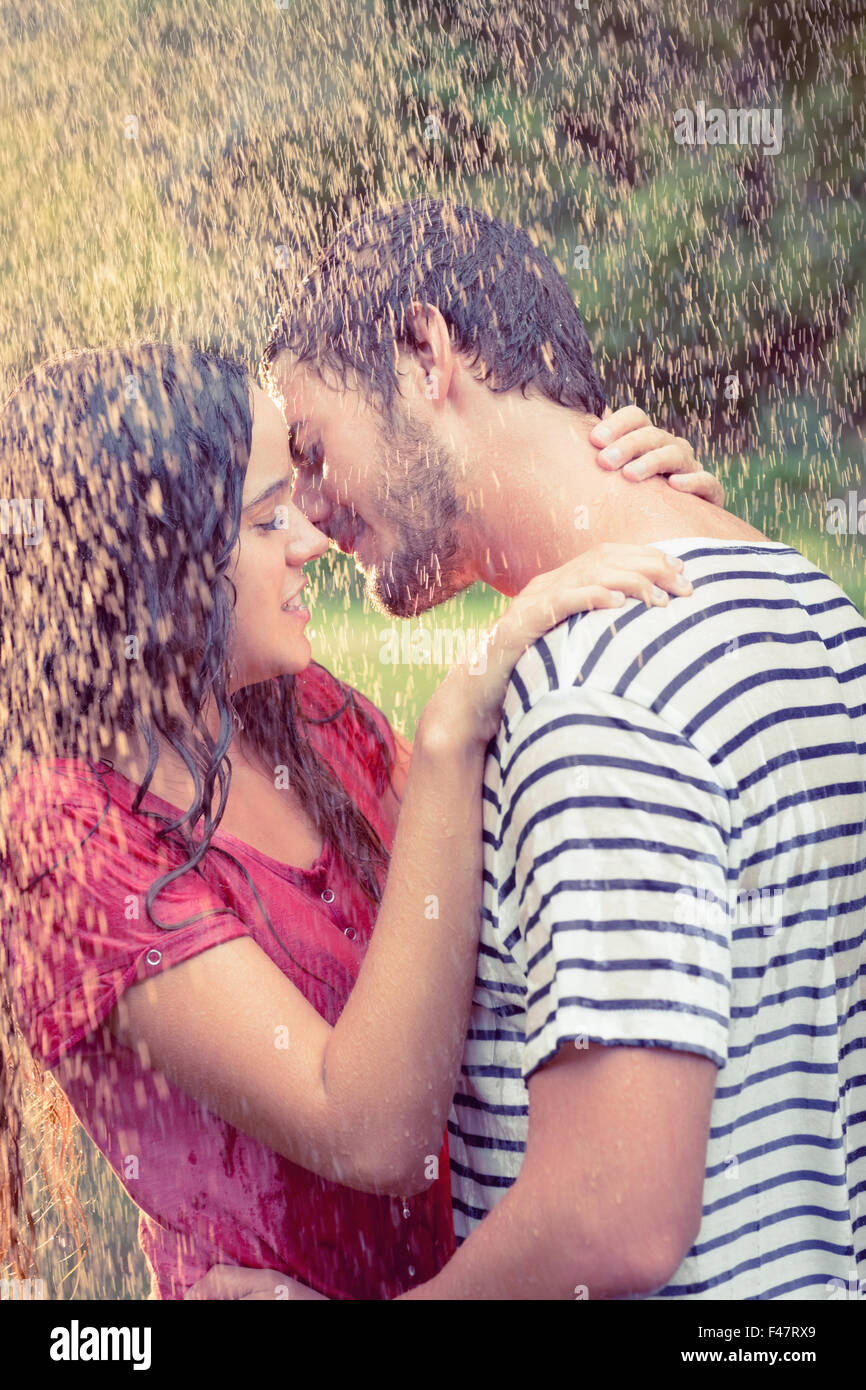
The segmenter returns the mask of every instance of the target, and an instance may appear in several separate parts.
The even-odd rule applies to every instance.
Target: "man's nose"
[[[321,475],[303,468],[297,468],[295,475],[292,494],[292,501],[315,526],[327,521],[333,509],[330,501],[323,491]]]

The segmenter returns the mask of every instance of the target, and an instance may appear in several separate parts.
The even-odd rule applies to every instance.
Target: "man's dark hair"
[[[584,325],[565,280],[524,232],[470,208],[429,198],[421,198],[367,213],[343,227],[278,313],[261,363],[266,378],[283,350],[319,373],[327,366],[345,386],[351,372],[369,384],[369,392],[387,418],[392,414],[395,391],[399,395],[396,361],[399,345],[415,346],[407,318],[413,301],[438,307],[450,330],[453,344],[493,391],[535,388],[550,400],[583,413],[601,416],[607,400],[594,366]]]

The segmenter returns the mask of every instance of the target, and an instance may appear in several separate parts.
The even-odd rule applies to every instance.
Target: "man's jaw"
[[[439,567],[435,554],[431,554],[429,562],[421,567],[423,574],[419,573],[417,560],[411,574],[399,547],[399,527],[396,547],[386,555],[380,554],[381,546],[377,546],[375,534],[360,515],[350,506],[336,506],[325,523],[320,524],[320,529],[334,541],[338,549],[355,560],[356,567],[364,574],[366,598],[374,610],[385,616],[405,619],[415,617],[452,597],[463,585],[455,585],[444,591],[440,583],[431,580],[431,576],[438,575]]]
[[[417,549],[413,560],[407,553],[395,548],[385,560],[376,559],[364,569],[366,598],[375,611],[392,618],[413,619],[447,601],[467,586],[456,578],[452,570],[443,575],[438,562],[438,556],[432,552],[424,563],[418,558]]]

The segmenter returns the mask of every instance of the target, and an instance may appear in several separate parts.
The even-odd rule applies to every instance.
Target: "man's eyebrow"
[[[248,512],[258,505],[272,496],[284,490],[287,486],[291,485],[293,480],[291,473],[269,485],[266,489],[250,502],[242,509],[244,513]]]

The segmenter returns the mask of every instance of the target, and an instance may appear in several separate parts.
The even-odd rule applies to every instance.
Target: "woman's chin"
[[[281,675],[292,675],[297,674],[307,668],[312,660],[312,649],[309,640],[303,634],[293,643],[291,655],[286,660],[281,669],[274,674]]]
[[[266,663],[260,663],[254,672],[245,672],[235,689],[248,687],[284,676],[298,674],[310,665],[312,660],[312,650],[308,639],[303,635],[292,642],[290,650]]]

